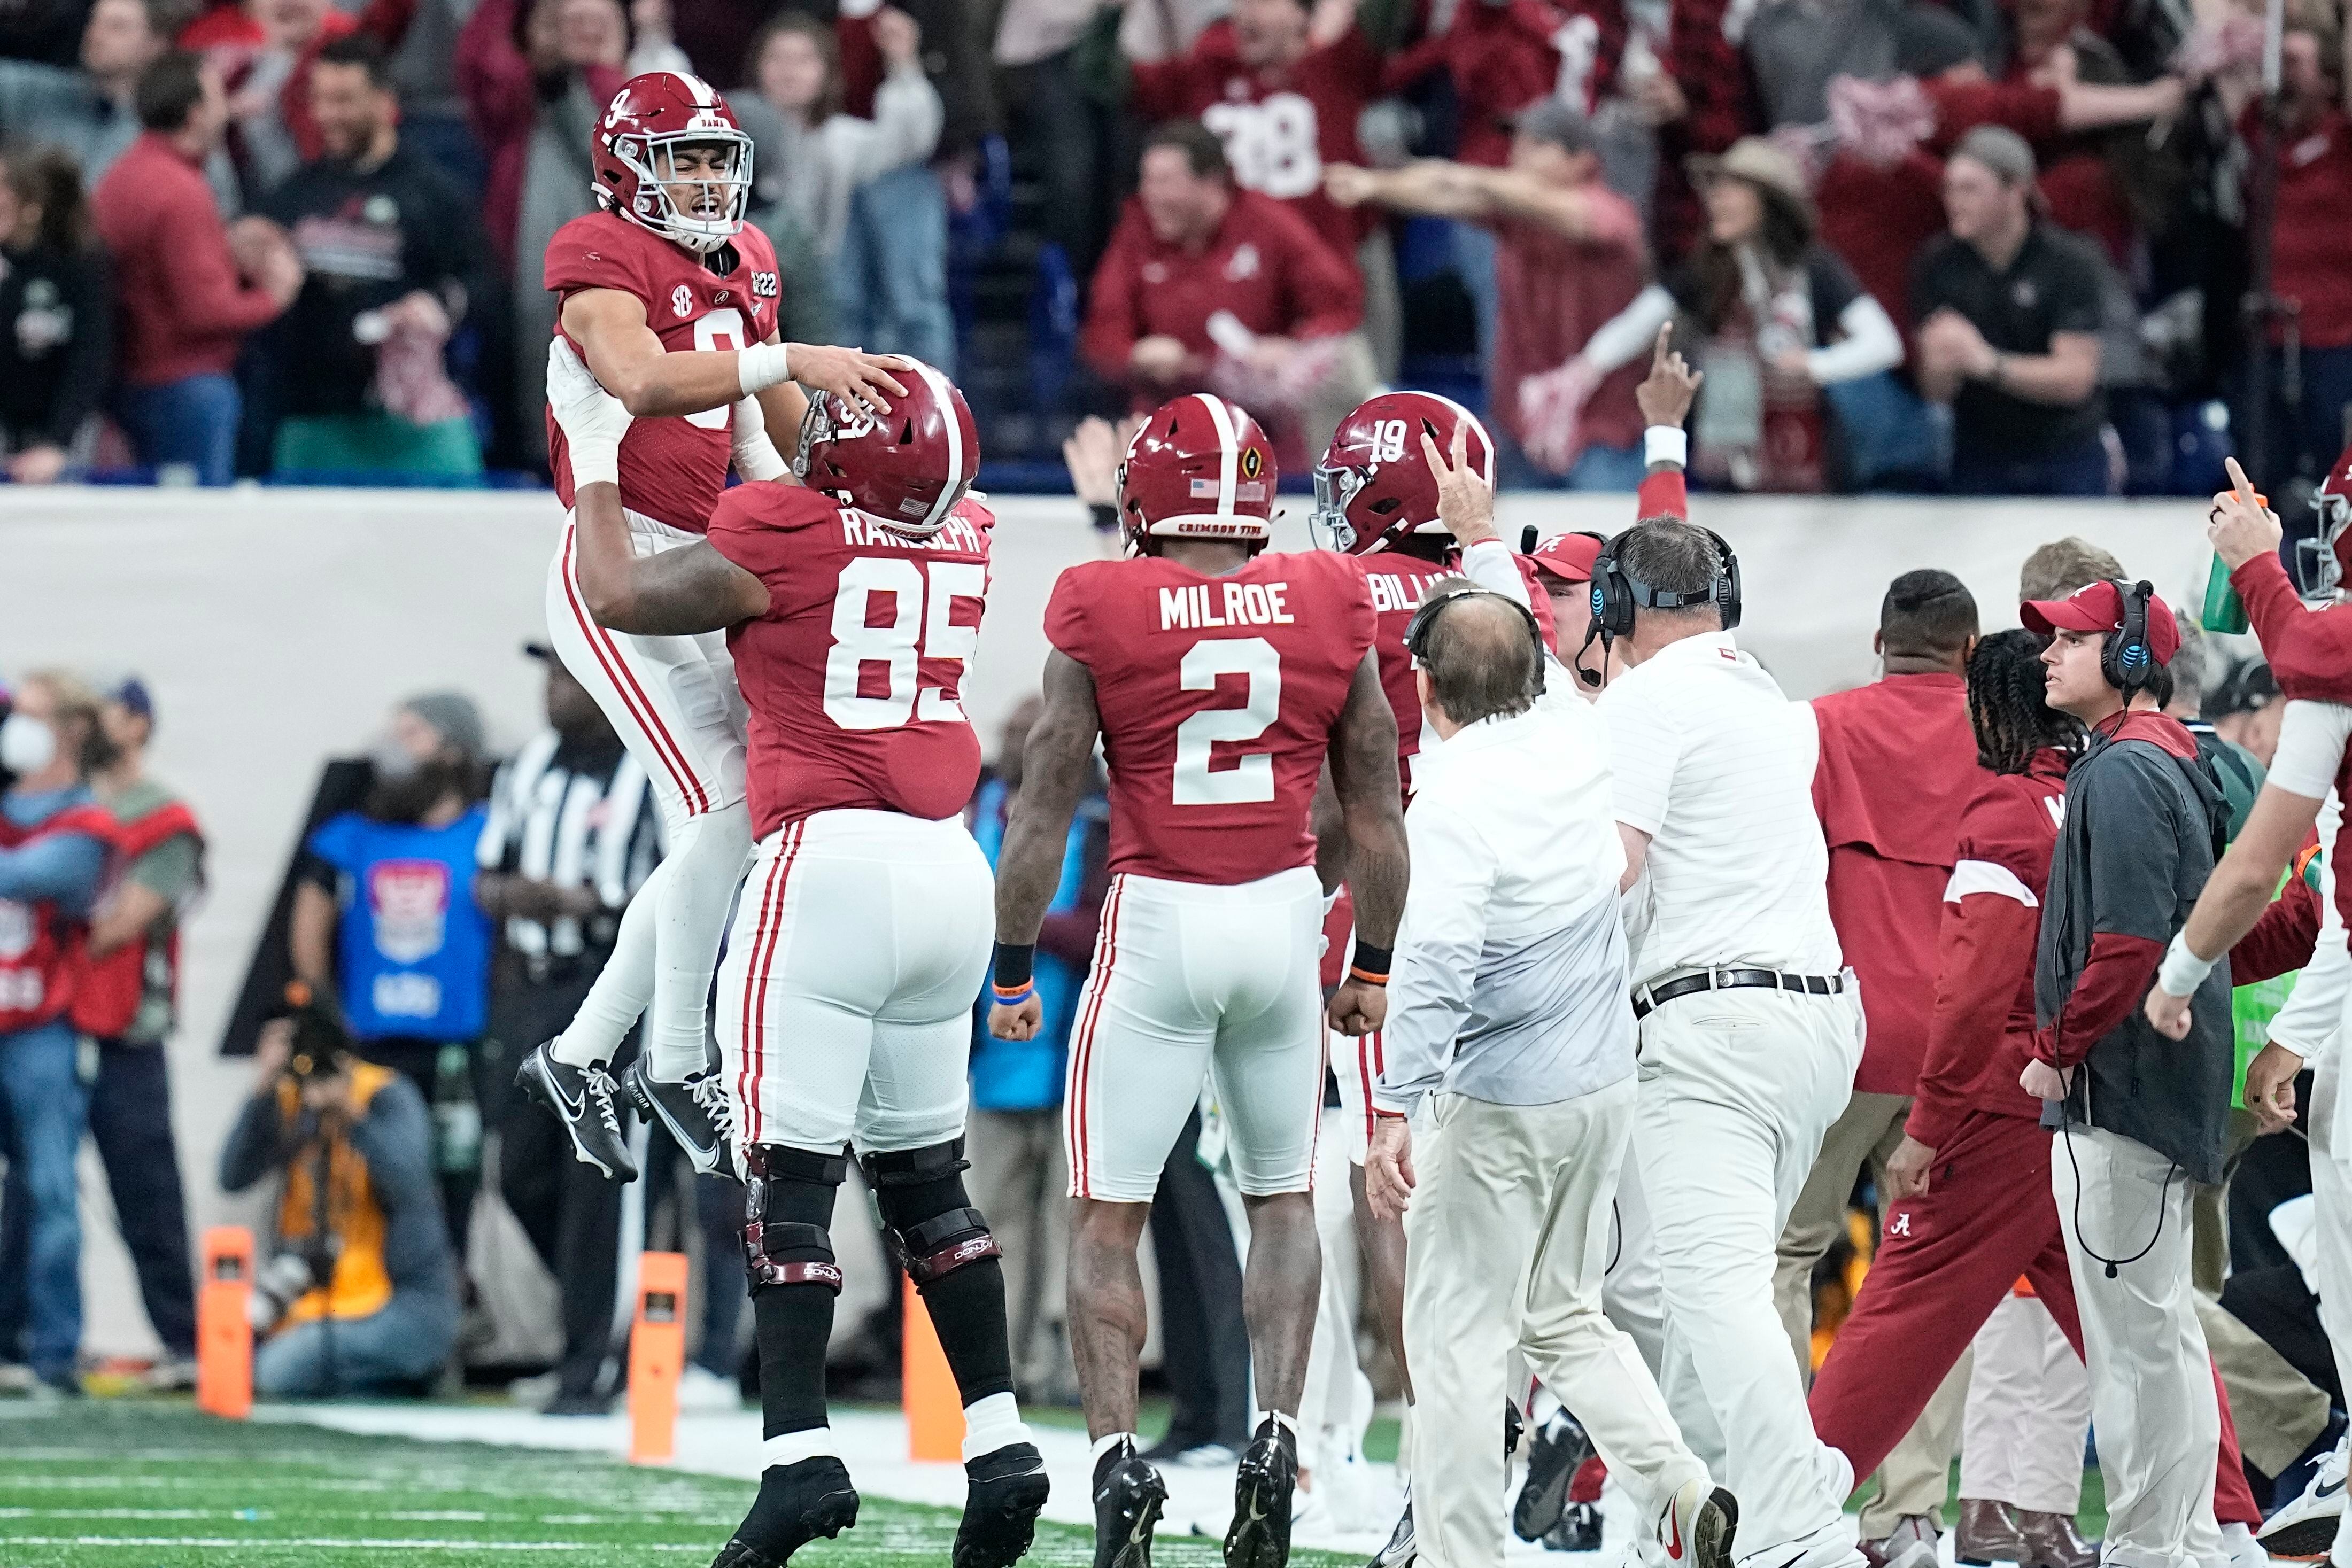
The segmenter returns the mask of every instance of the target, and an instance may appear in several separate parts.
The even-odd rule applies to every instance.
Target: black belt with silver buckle
[[[1805,976],[1756,968],[1705,970],[1662,985],[1639,988],[1633,996],[1633,1012],[1639,1020],[1661,1005],[1682,997],[1716,990],[1744,988],[1766,988],[1819,996],[1840,995],[1843,989],[1843,976]]]

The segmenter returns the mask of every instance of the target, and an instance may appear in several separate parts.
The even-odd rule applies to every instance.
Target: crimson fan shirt
[[[1065,570],[1055,583],[1045,613],[1045,633],[1054,647],[1087,667],[1095,684],[1109,777],[1111,873],[1223,885],[1240,884],[1313,863],[1316,844],[1308,812],[1332,730],[1375,630],[1376,617],[1364,575],[1351,556],[1312,551],[1260,554],[1234,573],[1213,577],[1155,556],[1087,562]]]
[[[544,284],[561,301],[583,289],[609,288],[630,294],[644,304],[649,325],[667,351],[736,350],[764,340],[777,329],[780,290],[778,265],[766,235],[746,224],[730,243],[735,265],[726,273],[713,273],[703,257],[610,213],[602,211],[571,221],[557,231],[545,252]],[[720,496],[731,461],[730,407],[690,415],[636,419],[620,445],[619,481],[623,507],[675,528],[701,534]],[[568,509],[574,503],[567,443],[551,408],[547,417],[550,459],[559,499]]]
[[[1352,26],[1333,43],[1309,50],[1292,66],[1253,70],[1241,57],[1231,21],[1222,18],[1206,27],[1188,52],[1165,62],[1132,65],[1130,107],[1148,122],[1196,118],[1221,140],[1238,184],[1289,204],[1339,256],[1350,262],[1372,219],[1369,209],[1345,210],[1330,201],[1321,188],[1325,163],[1363,162],[1357,134],[1359,118],[1380,87],[1381,61],[1362,32]]]
[[[730,490],[710,517],[709,541],[722,556],[760,578],[772,594],[769,612],[729,630],[728,644],[749,711],[748,792],[758,838],[819,810],[854,809],[888,810],[932,821],[960,815],[977,784],[982,749],[959,699],[961,679],[977,639],[988,583],[992,515],[972,500],[961,501],[938,533],[922,539],[893,531],[874,517],[795,485],[759,482]]]

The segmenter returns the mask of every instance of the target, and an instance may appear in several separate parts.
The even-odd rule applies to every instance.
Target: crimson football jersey
[[[1248,883],[1314,862],[1315,844],[1308,811],[1333,728],[1377,622],[1363,574],[1350,556],[1311,551],[1260,554],[1235,573],[1212,577],[1156,556],[1087,562],[1063,570],[1048,601],[1045,630],[1053,646],[1087,667],[1094,680],[1109,774],[1111,872],[1227,886]]]
[[[1400,789],[1409,798],[1413,789],[1412,761],[1421,748],[1423,724],[1412,659],[1403,642],[1413,615],[1431,584],[1461,574],[1449,551],[1449,563],[1442,565],[1393,550],[1385,549],[1354,559],[1361,564],[1377,616],[1376,645],[1381,683],[1398,726]],[[1548,645],[1553,642],[1553,621],[1549,592],[1528,556],[1519,553],[1514,557],[1528,589],[1530,605]]]
[[[748,791],[756,835],[763,839],[787,823],[827,809],[880,810],[936,821],[960,814],[976,788],[981,745],[961,705],[960,684],[977,640],[988,583],[992,514],[972,500],[961,501],[939,532],[921,539],[894,531],[875,518],[796,485],[761,482],[730,489],[711,516],[708,538],[722,556],[761,579],[772,597],[767,614],[730,628],[728,643],[749,712]]]
[[[736,265],[724,275],[712,272],[703,258],[619,216],[602,211],[566,223],[551,240],[544,259],[544,285],[560,301],[581,290],[604,287],[628,293],[645,304],[648,324],[667,350],[737,350],[764,340],[777,329],[780,297],[779,267],[767,236],[747,223],[730,243]],[[691,415],[638,419],[631,423],[620,449],[619,483],[624,507],[675,528],[700,534],[719,497],[731,463],[730,406]],[[568,508],[574,503],[567,442],[551,410],[547,417],[550,460],[559,500]]]

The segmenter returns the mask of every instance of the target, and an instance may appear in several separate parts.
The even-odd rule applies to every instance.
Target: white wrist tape
[[[2204,980],[2218,962],[2218,958],[2200,958],[2188,946],[2185,929],[2174,936],[2159,967],[2157,978],[2158,988],[2170,997],[2185,997],[2191,995]]]
[[[790,380],[787,345],[759,343],[739,350],[739,387],[741,393],[747,396]]]
[[[746,396],[734,406],[730,434],[734,467],[746,481],[772,481],[783,477],[791,471],[766,432],[763,411],[756,397]]]
[[[618,443],[598,439],[586,441],[572,440],[569,444],[569,459],[575,493],[581,488],[594,483],[618,484]]]
[[[1680,467],[1687,466],[1688,443],[1687,432],[1678,427],[1653,425],[1646,428],[1644,434],[1644,466],[1665,463]]]

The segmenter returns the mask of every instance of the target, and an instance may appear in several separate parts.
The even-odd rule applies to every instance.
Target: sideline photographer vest
[[[339,1321],[369,1317],[389,1304],[394,1293],[383,1254],[386,1226],[383,1210],[374,1199],[366,1160],[345,1136],[325,1134],[323,1146],[317,1138],[304,1145],[289,1162],[278,1220],[280,1244],[310,1240],[321,1223],[337,1246],[329,1283],[306,1292],[289,1306],[280,1328],[329,1316]],[[373,1096],[398,1076],[391,1070],[365,1062],[352,1063],[350,1099],[352,1117],[363,1117]],[[291,1081],[281,1081],[278,1090],[281,1117],[290,1125],[301,1115],[300,1091]],[[324,1164],[325,1194],[319,1192],[317,1173]]]
[[[60,1016],[72,1002],[88,929],[86,918],[68,915],[51,900],[26,902],[0,898],[0,1037],[28,1030]],[[62,810],[30,829],[21,828],[0,815],[0,849],[16,849],[57,833],[81,833],[99,839],[112,852],[118,831],[113,819],[102,807],[85,803]]]
[[[145,992],[148,960],[156,945],[152,933],[144,933],[102,956],[85,959],[71,998],[71,1021],[78,1030],[100,1040],[114,1040],[125,1034],[136,1019]],[[112,836],[115,867],[123,868],[182,833],[203,841],[195,818],[184,803],[173,800],[132,821],[118,822]],[[175,918],[162,946],[162,956],[175,994],[179,971],[179,928]]]

